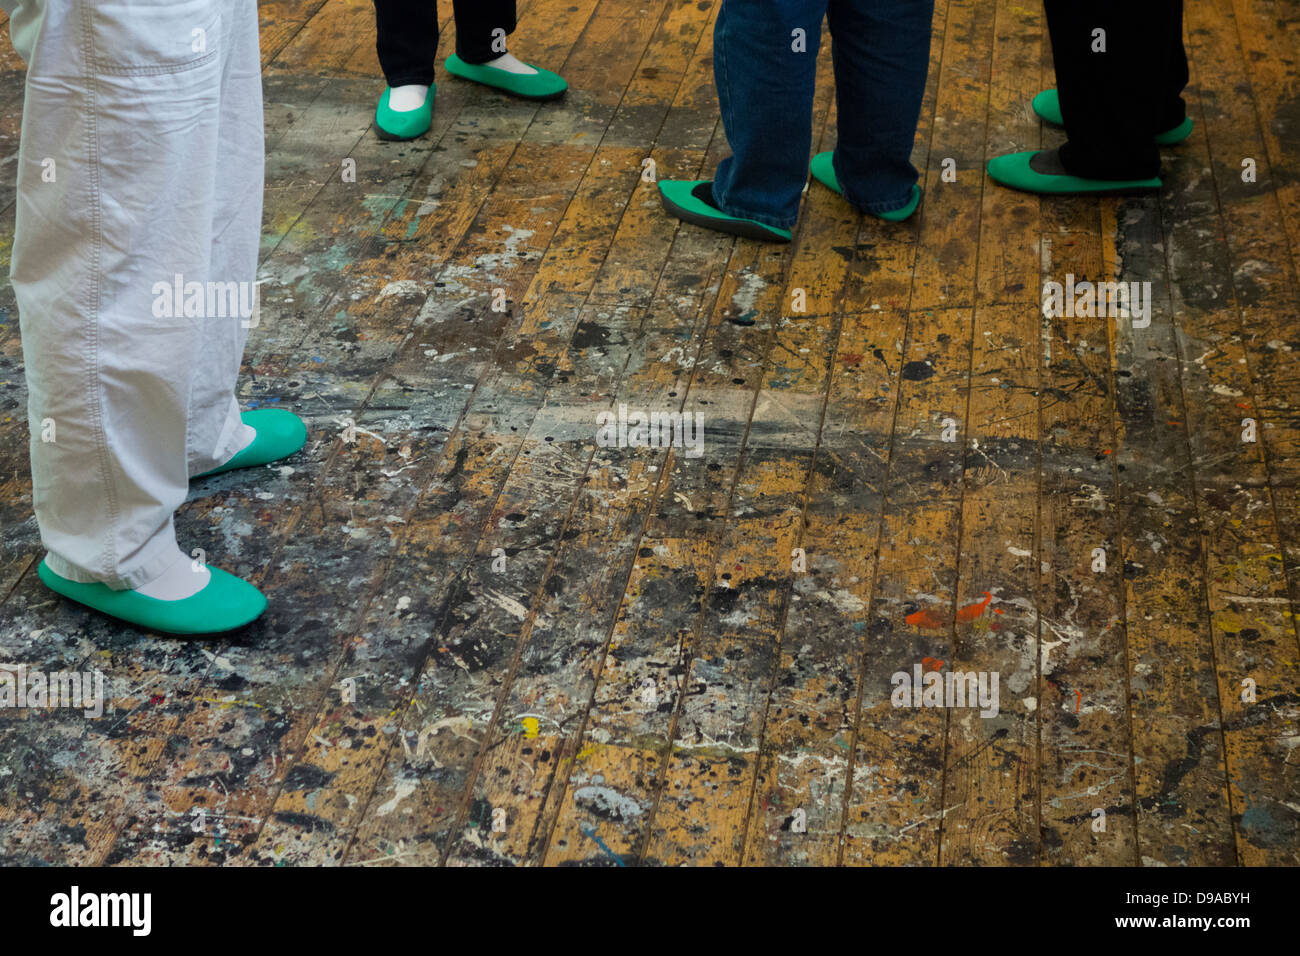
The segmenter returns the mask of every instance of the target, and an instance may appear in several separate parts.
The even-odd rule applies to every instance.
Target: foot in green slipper
[[[844,195],[833,167],[833,151],[825,151],[815,155],[811,161],[810,168],[813,177],[839,195]],[[900,208],[881,213],[867,211],[868,214],[890,222],[902,222],[911,216],[918,208],[922,195],[922,188],[914,183],[909,201]]]
[[[392,102],[394,94],[393,87],[386,87],[376,107],[375,120],[377,135],[382,139],[393,141],[402,141],[416,138],[428,131],[431,125],[432,109],[436,91],[436,85],[430,85],[421,105],[408,109],[395,109]],[[399,99],[404,106],[412,87],[400,87]]]
[[[1020,152],[996,157],[989,161],[987,169],[991,178],[1003,185],[1026,192],[1049,195],[1116,194],[1159,190],[1163,184],[1159,178],[1132,180],[1105,180],[1080,177],[1069,174],[1061,164],[1058,150]]]
[[[250,623],[264,612],[267,600],[257,588],[239,578],[213,567],[205,568],[209,576],[206,586],[189,596],[178,600],[163,600],[145,595],[136,590],[115,590],[102,583],[79,583],[54,573],[43,560],[38,567],[38,576],[47,587],[59,594],[102,613],[152,631],[183,635],[218,633],[235,629]]]
[[[1032,100],[1032,108],[1039,117],[1051,125],[1064,126],[1063,114],[1060,106],[1059,93],[1055,88],[1039,92]],[[1172,146],[1181,143],[1190,137],[1195,124],[1188,116],[1181,123],[1155,136],[1155,141],[1161,146]]]
[[[299,417],[286,410],[277,408],[264,408],[243,412],[240,416],[244,424],[254,429],[256,434],[252,441],[224,464],[194,477],[202,478],[241,468],[263,465],[289,456],[300,450],[306,443],[306,426]]]
[[[712,190],[712,181],[695,181],[661,180],[658,184],[662,205],[668,213],[684,221],[720,232],[763,241],[789,242],[793,236],[790,230],[764,224],[757,221],[728,215],[714,205]]]
[[[568,88],[567,81],[557,74],[530,64],[517,63],[511,56],[511,62],[534,72],[519,72],[490,64],[469,64],[453,53],[444,63],[446,70],[456,76],[496,88],[519,97],[536,100],[550,100],[562,96]],[[499,59],[505,60],[507,54]]]

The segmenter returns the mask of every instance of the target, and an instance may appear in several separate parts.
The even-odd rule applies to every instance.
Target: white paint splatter
[[[753,310],[758,296],[766,287],[766,282],[757,273],[747,272],[741,277],[738,290],[731,296],[731,303],[742,315]]]
[[[223,655],[218,655],[206,649],[200,648],[201,653],[211,662],[218,667],[229,671],[234,672],[235,666],[228,658]]]
[[[574,790],[574,799],[576,803],[587,806],[596,812],[615,817],[622,820],[629,821],[638,817],[644,812],[637,801],[620,793],[610,787],[589,785]]]
[[[417,295],[424,292],[417,281],[409,279],[402,279],[390,282],[381,289],[376,298],[377,302],[395,295]]]
[[[518,619],[523,620],[527,613],[527,609],[518,601],[499,592],[489,590],[485,592],[485,596],[497,606]]]
[[[378,816],[385,816],[393,812],[401,801],[412,795],[416,791],[417,783],[413,780],[398,780],[395,786],[395,792],[392,799],[378,807],[376,812]]]

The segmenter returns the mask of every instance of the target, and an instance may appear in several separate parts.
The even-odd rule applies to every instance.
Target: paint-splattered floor
[[[270,594],[267,616],[235,641],[165,641],[81,612],[41,589],[26,456],[25,390],[11,292],[0,330],[0,659],[42,669],[102,669],[110,702],[98,721],[67,711],[0,713],[0,858],[7,862],[298,864],[451,863],[1244,864],[1299,863],[1300,352],[1295,251],[1300,248],[1300,11],[1278,0],[1216,0],[1188,5],[1194,137],[1166,154],[1167,188],[1155,198],[1045,201],[993,187],[981,170],[990,154],[1059,142],[1026,105],[1052,78],[1036,0],[939,0],[931,79],[915,148],[927,199],[910,225],[865,220],[815,186],[789,248],[730,240],[665,218],[642,160],[664,178],[705,176],[725,150],[710,73],[715,0],[525,0],[512,49],[569,77],[566,101],[533,106],[440,74],[433,131],[417,143],[381,144],[369,126],[379,81],[367,0],[263,3],[268,175],[262,322],[250,341],[243,397],[305,414],[311,441],[290,466],[204,481],[178,516],[179,539]],[[1040,316],[1042,283],[1067,276],[1153,283],[1151,324]],[[704,454],[596,445],[596,415],[618,409],[702,413]],[[891,675],[915,670],[999,674],[999,712],[891,706]],[[5,41],[0,116],[8,167],[0,192],[8,250],[23,73]],[[835,141],[828,55],[823,57],[815,142]]]

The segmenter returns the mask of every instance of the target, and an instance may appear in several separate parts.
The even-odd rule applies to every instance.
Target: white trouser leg
[[[224,464],[242,447],[240,409],[234,393],[247,335],[259,318],[253,309],[263,200],[264,146],[261,71],[256,0],[227,0],[223,5],[223,69],[218,120],[220,159],[215,171],[215,218],[212,229],[211,275],[239,282],[238,317],[231,317],[229,308],[217,310],[226,315],[208,315],[203,322],[203,360],[194,368],[189,413],[188,475],[194,476]]]
[[[116,588],[135,588],[159,576],[178,557],[172,515],[187,493],[189,457],[219,456],[228,425],[244,333],[238,315],[214,318],[212,285],[253,281],[246,250],[256,244],[260,213],[261,89],[242,72],[256,59],[256,11],[252,0],[21,0],[11,14],[11,37],[29,66],[19,158],[17,216],[11,275],[19,310],[29,396],[35,510],[51,570],[77,581],[102,581]],[[222,123],[243,108],[260,116],[254,125]],[[236,196],[235,165],[258,196]],[[191,424],[192,388],[203,382]],[[220,276],[213,268],[243,271]]]

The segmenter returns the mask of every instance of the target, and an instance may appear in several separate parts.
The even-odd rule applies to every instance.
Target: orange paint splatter
[[[923,628],[939,628],[944,626],[945,622],[937,611],[927,609],[915,612],[906,616],[905,621],[908,625]]]
[[[915,627],[932,629],[945,627],[947,620],[937,609],[922,609],[906,616],[905,620],[907,624]],[[977,603],[964,606],[958,609],[956,613],[956,620],[961,623],[968,623],[979,618],[992,601],[992,595],[985,590],[983,600]],[[998,613],[1002,613],[1001,609],[996,609]]]
[[[973,604],[967,605],[958,609],[956,616],[957,621],[963,623],[967,623],[979,618],[991,602],[992,597],[990,592],[985,591],[983,601]]]
[[[922,664],[923,670],[936,672],[940,670],[944,663],[942,660],[930,657],[922,657]]]
[[[999,608],[994,608],[994,613],[1000,615],[1004,614],[1005,612],[1003,608],[997,607]]]

